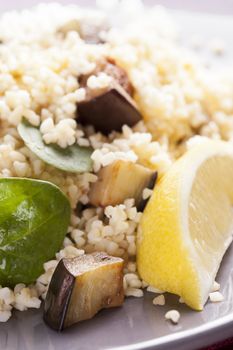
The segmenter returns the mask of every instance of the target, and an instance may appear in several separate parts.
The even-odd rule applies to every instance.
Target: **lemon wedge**
[[[156,185],[151,198],[143,214],[138,233],[137,252],[137,260],[138,270],[141,278],[151,285],[162,290],[177,294],[182,297],[186,304],[197,310],[202,310],[213,284],[223,256],[232,240],[233,226],[233,146],[223,141],[217,141],[207,140],[191,149],[171,166],[170,170],[162,177]]]

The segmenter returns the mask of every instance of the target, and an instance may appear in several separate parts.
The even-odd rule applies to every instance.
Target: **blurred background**
[[[200,12],[205,12],[221,14],[228,14],[233,15],[233,0],[159,0],[146,0],[143,2],[150,5],[153,4],[160,4],[168,7],[173,9],[188,10]],[[21,8],[31,6],[41,2],[47,3],[52,2],[59,2],[65,4],[71,3],[75,3],[83,5],[89,5],[95,4],[95,0],[51,0],[47,1],[39,0],[0,0],[0,10],[7,10],[17,8]]]

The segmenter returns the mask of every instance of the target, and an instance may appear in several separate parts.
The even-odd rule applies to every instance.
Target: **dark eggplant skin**
[[[60,331],[74,324],[91,318],[103,308],[107,308],[121,306],[124,300],[123,281],[123,271],[124,263],[123,259],[109,256],[106,253],[98,252],[73,258],[63,258],[58,264],[55,270],[50,283],[45,301],[44,310],[44,320],[47,325],[56,331]],[[95,288],[91,293],[89,288],[90,284],[94,284]]]
[[[52,277],[46,297],[45,301],[43,318],[46,324],[53,329],[58,331],[62,331],[64,326],[65,318],[72,292],[75,282],[75,278],[67,269],[64,264],[63,260],[60,260],[56,268]]]
[[[99,131],[106,135],[107,135],[113,131],[121,131],[122,126],[125,124],[131,127],[140,121],[142,117],[134,101],[128,93],[118,84],[114,84],[109,90],[105,91],[99,95],[85,100],[79,103],[77,107],[77,121],[84,125],[93,125],[96,131]]]
[[[156,184],[156,183],[158,176],[158,172],[156,172],[158,171],[154,172],[150,179],[149,183],[147,184],[146,188],[151,189],[153,189]],[[141,199],[137,206],[138,211],[143,212],[146,206],[148,201],[150,200],[148,199]]]
[[[88,78],[92,75],[97,75],[102,72],[103,72],[112,77],[115,83],[120,85],[125,91],[127,93],[132,97],[134,93],[134,89],[128,77],[127,73],[123,68],[118,66],[115,61],[115,60],[111,58],[108,58],[103,60],[99,61],[95,69],[91,74],[81,75],[79,78],[79,83],[81,87],[86,88]]]
[[[109,57],[103,71],[108,75],[112,77],[128,94],[132,97],[134,93],[134,88],[131,83],[128,77],[127,73],[123,68],[118,66],[115,61],[114,59],[110,58]]]

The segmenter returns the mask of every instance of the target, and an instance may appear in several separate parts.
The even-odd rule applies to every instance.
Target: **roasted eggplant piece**
[[[104,67],[103,71],[110,76],[131,96],[133,96],[134,90],[134,89],[131,83],[125,70],[117,65],[113,59],[108,58],[108,59]]]
[[[125,124],[131,127],[141,120],[141,116],[137,108],[135,103],[131,97],[124,90],[119,84],[115,84],[115,86],[111,86],[108,90],[95,97],[91,97],[83,101],[78,104],[78,122],[84,125],[93,125],[96,131],[99,131],[106,135],[113,131],[121,131],[122,126]]]
[[[153,188],[157,177],[157,173],[141,165],[120,160],[118,160],[111,164],[101,169],[98,174],[98,181],[92,184],[89,195],[91,205],[105,207],[109,205],[115,205],[123,203],[126,198],[135,198],[135,204],[139,210],[143,210],[146,202],[142,198],[142,193],[145,188]]]
[[[83,76],[80,80],[80,86],[84,87],[86,91],[86,98],[77,105],[77,121],[84,125],[93,125],[97,131],[107,134],[114,130],[117,131],[121,131],[122,126],[125,124],[131,127],[133,126],[142,119],[142,117],[132,97],[133,92],[133,88],[125,71],[114,63],[114,61],[108,61],[98,65],[96,70],[91,75],[98,75],[98,73],[103,72],[112,77],[112,82],[104,89],[99,89],[98,92],[87,87],[86,83],[89,76]]]
[[[118,83],[132,98],[134,91],[134,89],[131,83],[125,70],[117,65],[113,58],[108,58],[102,60],[98,62],[94,71],[90,74],[85,75],[81,75],[79,79],[80,86],[85,88],[87,84],[87,81],[91,74],[92,75],[98,75],[99,73],[103,72],[113,78],[116,83]]]
[[[104,308],[116,307],[122,305],[124,300],[123,283],[123,259],[109,256],[104,253],[94,253],[74,258],[65,258],[60,261],[55,270],[50,283],[45,302],[44,311],[44,321],[53,329],[60,331],[78,322],[92,318],[97,312]]]

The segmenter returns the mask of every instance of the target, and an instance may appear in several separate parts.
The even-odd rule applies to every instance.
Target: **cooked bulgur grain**
[[[211,292],[215,292],[220,290],[220,284],[216,281],[215,280],[211,291]]]
[[[43,4],[30,11],[4,13],[0,20],[0,118],[0,177],[30,177],[49,181],[59,186],[69,198],[73,210],[69,229],[62,248],[51,261],[44,264],[44,272],[32,287],[19,284],[12,290],[3,286],[0,290],[0,322],[8,321],[12,308],[23,310],[32,307],[38,308],[45,297],[52,274],[59,260],[64,257],[73,257],[96,251],[102,251],[125,258],[124,280],[125,296],[143,297],[143,288],[155,293],[163,293],[141,281],[137,273],[136,260],[136,234],[141,215],[137,210],[132,199],[128,199],[123,203],[114,207],[98,208],[87,207],[77,214],[76,207],[78,203],[86,206],[89,202],[88,194],[91,183],[97,180],[96,172],[118,159],[135,162],[158,171],[160,177],[167,170],[173,161],[189,147],[207,137],[233,141],[233,77],[230,70],[223,72],[215,72],[202,66],[194,54],[176,45],[176,30],[167,14],[159,8],[145,10],[139,0],[133,7],[123,1],[120,5],[115,2],[98,1],[104,9],[105,13],[81,9],[75,6],[63,6],[56,4]],[[78,77],[84,74],[91,74],[100,60],[107,57],[114,59],[117,65],[125,69],[135,90],[134,98],[144,119],[132,128],[124,125],[121,133],[112,132],[108,137],[94,131],[92,126],[84,128],[76,122],[76,105],[85,99],[85,89],[79,86]],[[94,149],[92,156],[94,164],[94,173],[77,174],[65,173],[46,164],[35,156],[24,144],[20,138],[16,128],[23,116],[33,125],[39,127],[45,143],[55,143],[63,148],[76,143],[85,147],[91,145]],[[106,28],[106,15],[111,17],[111,13],[119,14],[114,16],[115,22],[120,21],[121,25],[102,32],[101,37],[106,44],[88,44],[80,36],[77,30],[69,31],[67,24],[74,20],[79,23],[97,28]],[[99,89],[107,86],[112,78],[102,72],[99,76],[91,75],[87,82],[89,89]],[[181,315],[173,309],[164,316],[176,323]],[[142,198],[147,199],[152,194],[151,190],[145,189]],[[161,304],[162,295],[155,299]],[[223,52],[218,48],[217,53]]]
[[[209,295],[210,301],[215,303],[216,302],[220,302],[224,300],[224,297],[220,292],[216,291],[215,292],[211,292]]]
[[[155,305],[164,306],[165,304],[165,298],[163,294],[161,295],[160,295],[154,298],[152,302],[154,306]]]
[[[175,325],[176,324],[179,322],[180,317],[180,313],[176,310],[172,310],[168,311],[165,315],[165,319],[168,320],[172,321]]]

